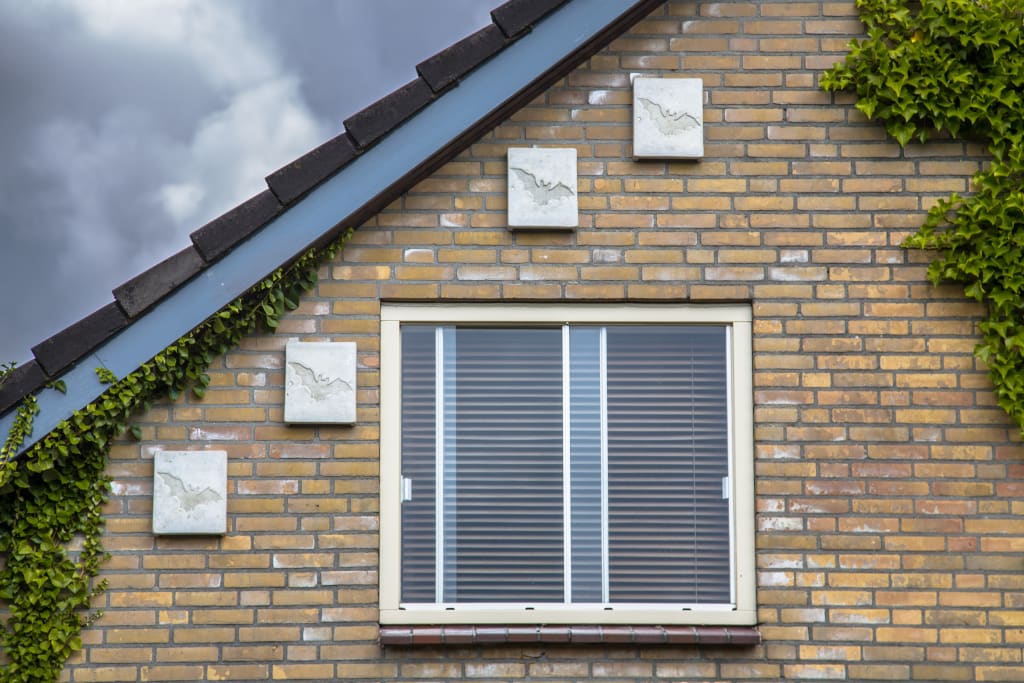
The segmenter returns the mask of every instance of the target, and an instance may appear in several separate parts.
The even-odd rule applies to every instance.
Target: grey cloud
[[[244,3],[244,10],[255,15],[261,25],[272,27],[272,38],[280,47],[283,58],[292,70],[301,75],[303,93],[314,109],[329,117],[341,130],[341,121],[370,103],[416,77],[415,64],[488,23],[490,10],[501,0],[373,0],[311,0],[290,4],[287,12],[280,12],[280,4],[272,0]]]
[[[110,289],[188,244],[188,232],[262,188],[262,176],[342,128],[341,120],[416,76],[414,64],[487,23],[492,0],[374,0],[308,0],[301,2],[221,0],[213,4],[193,3],[192,30],[177,34],[158,24],[166,18],[141,14],[140,5],[132,2],[125,25],[112,27],[87,1],[65,0],[47,3],[0,3],[0,152],[6,161],[0,168],[0,361],[28,359],[31,346],[111,300]],[[133,41],[131,22],[137,22],[141,36]]]

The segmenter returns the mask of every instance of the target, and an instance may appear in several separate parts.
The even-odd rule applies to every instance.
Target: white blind
[[[728,407],[725,328],[720,326],[682,327],[608,327],[608,405],[610,593],[611,602],[730,603],[729,508],[722,496],[722,479],[728,475]]]
[[[412,496],[402,509],[402,602],[550,603],[573,602],[723,603],[730,602],[728,501],[722,500],[722,478],[728,474],[728,407],[725,327],[711,325],[574,327],[566,338],[558,328],[444,328],[412,325],[402,327],[402,475],[412,481]],[[570,359],[569,397],[563,397],[563,359]]]

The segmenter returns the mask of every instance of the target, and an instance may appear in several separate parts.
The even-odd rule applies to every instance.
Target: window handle
[[[730,497],[730,478],[727,476],[722,478],[722,499],[727,501]]]
[[[402,503],[412,501],[412,479],[402,476],[400,484],[401,488],[400,497]]]

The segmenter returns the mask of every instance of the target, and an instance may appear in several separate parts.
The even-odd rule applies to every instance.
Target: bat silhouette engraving
[[[288,361],[288,365],[292,370],[294,374],[289,386],[296,386],[304,390],[314,402],[320,402],[332,398],[346,389],[352,392],[353,388],[350,383],[340,378],[334,378],[318,373],[311,368],[301,363],[294,361]]]
[[[527,192],[535,205],[546,205],[551,202],[571,197],[577,194],[569,187],[560,181],[548,181],[540,178],[535,174],[520,168],[509,166],[510,170],[515,172],[515,176]]]
[[[156,472],[170,492],[171,496],[178,500],[179,509],[186,512],[197,506],[212,503],[222,499],[221,495],[209,487],[200,488],[192,486],[175,476],[164,472]]]
[[[638,96],[638,100],[647,114],[662,134],[671,136],[680,134],[701,127],[701,119],[685,111],[678,111],[665,107],[650,99]]]

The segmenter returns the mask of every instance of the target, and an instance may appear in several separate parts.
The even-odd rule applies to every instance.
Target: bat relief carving
[[[699,117],[684,111],[679,111],[663,106],[649,98],[637,97],[648,117],[653,121],[660,132],[665,135],[678,135],[701,127],[701,121]]]
[[[198,506],[220,501],[223,497],[209,486],[201,488],[190,485],[174,475],[163,472],[157,472],[173,498],[177,499],[179,510],[187,513]]]
[[[560,181],[547,181],[533,173],[517,167],[509,166],[510,170],[515,172],[516,177],[527,192],[535,205],[547,205],[553,201],[557,201],[574,196],[576,193],[569,187]]]
[[[304,364],[294,361],[288,361],[288,365],[293,371],[293,381],[288,384],[303,389],[313,401],[320,402],[330,399],[345,390],[352,391],[353,387],[350,383],[340,378],[334,378],[318,373]]]

